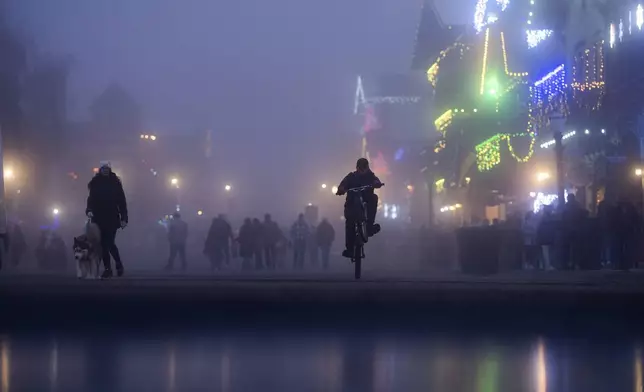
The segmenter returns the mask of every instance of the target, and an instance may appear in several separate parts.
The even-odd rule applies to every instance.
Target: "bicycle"
[[[362,261],[365,257],[364,248],[364,244],[368,242],[369,236],[367,228],[367,221],[368,223],[366,203],[363,199],[362,195],[362,191],[375,187],[373,184],[364,186],[347,189],[347,192],[354,192],[358,195],[353,199],[355,204],[355,205],[349,207],[355,215],[354,225],[355,235],[353,254],[351,258],[352,263],[354,263],[354,278],[358,281],[361,277],[361,267]],[[384,186],[384,183],[380,183],[378,187]],[[337,193],[339,195],[343,194]]]

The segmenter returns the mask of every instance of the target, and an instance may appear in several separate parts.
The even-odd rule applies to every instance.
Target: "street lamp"
[[[337,186],[333,186],[331,190],[332,190],[332,194],[334,195],[337,194],[338,190],[338,187]]]
[[[324,182],[321,186],[322,189],[326,189],[327,188],[327,184],[325,183]]]
[[[12,180],[15,178],[15,174],[12,168],[7,168],[5,169],[4,170],[4,179],[7,180]]]
[[[637,168],[636,170],[635,168],[635,174],[636,176],[640,176],[641,177],[643,173],[643,170],[641,168]]]
[[[55,216],[59,215],[60,211],[58,208],[53,208],[52,212],[54,216]]]
[[[230,192],[232,190],[232,186],[228,184],[226,184],[224,188],[226,192]]]
[[[170,180],[171,185],[172,185],[178,188],[179,181],[178,178],[175,177]]]
[[[542,182],[548,180],[550,177],[550,173],[546,172],[541,172],[537,173],[537,181]]]

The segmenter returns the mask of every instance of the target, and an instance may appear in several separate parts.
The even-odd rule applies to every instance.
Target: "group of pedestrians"
[[[608,268],[626,270],[636,266],[640,251],[637,241],[641,232],[641,218],[634,204],[625,200],[617,202],[606,199],[599,203],[596,218],[591,218],[588,212],[577,200],[574,194],[569,194],[566,203],[557,213],[552,206],[546,206],[537,214],[530,212],[526,213],[522,226],[524,241],[524,256],[525,268],[531,269],[562,270]]]
[[[224,215],[220,214],[213,219],[205,238],[203,253],[208,260],[212,271],[220,271],[235,258],[241,259],[243,270],[273,270],[286,268],[285,263],[290,251],[293,256],[293,269],[300,270],[304,269],[307,256],[313,266],[318,266],[321,255],[322,268],[329,269],[331,247],[335,239],[335,229],[325,218],[316,226],[309,224],[302,213],[291,226],[287,236],[270,214],[265,214],[263,221],[256,218],[246,218],[236,234]],[[187,269],[186,248],[188,237],[188,226],[179,213],[174,213],[167,227],[167,233],[170,251],[166,270],[173,270],[177,255],[180,260],[182,270]]]

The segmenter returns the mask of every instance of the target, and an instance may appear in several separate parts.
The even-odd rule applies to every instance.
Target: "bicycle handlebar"
[[[341,193],[339,192],[338,192],[335,194],[340,196],[344,194],[344,193],[353,192],[360,192],[370,188],[376,188],[376,184],[370,184],[372,185],[367,185],[359,187],[351,188],[347,189],[346,191]],[[384,183],[380,183],[378,185],[377,183],[378,187],[379,188],[385,185]]]

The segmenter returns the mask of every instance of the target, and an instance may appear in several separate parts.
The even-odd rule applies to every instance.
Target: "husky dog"
[[[99,267],[102,257],[101,236],[99,227],[94,223],[88,222],[86,226],[85,232],[86,233],[74,238],[74,246],[73,244],[74,257],[77,262],[77,277],[80,279],[97,279],[99,276]]]

